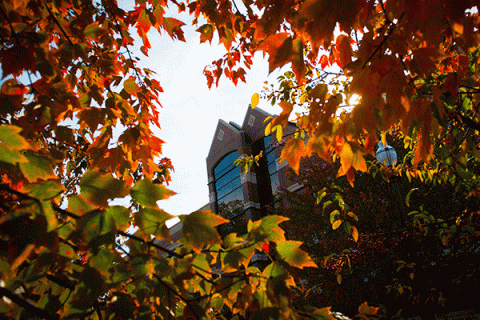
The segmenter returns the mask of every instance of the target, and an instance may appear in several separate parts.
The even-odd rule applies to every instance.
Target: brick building
[[[280,162],[281,147],[277,147],[276,138],[271,136],[265,136],[265,129],[264,120],[271,115],[259,108],[253,109],[249,107],[241,126],[233,122],[227,122],[223,120],[219,120],[211,146],[206,160],[207,166],[210,210],[232,221],[220,227],[220,233],[224,235],[234,232],[238,234],[246,233],[248,220],[257,220],[266,214],[268,206],[274,203],[276,190],[280,185],[292,188],[297,188],[287,178],[286,172],[287,161]],[[240,167],[236,167],[231,164],[240,156],[258,155],[263,150],[263,155],[258,166],[254,165],[247,174],[242,173]],[[296,127],[292,123],[283,133],[287,135],[294,132]]]
[[[299,184],[294,184],[286,177],[287,161],[280,162],[281,146],[277,145],[275,136],[265,136],[265,129],[264,120],[271,115],[258,107],[254,109],[248,107],[242,126],[233,122],[227,122],[220,119],[218,123],[206,161],[208,175],[209,203],[198,210],[210,210],[230,220],[230,223],[220,226],[219,231],[222,236],[234,232],[240,235],[247,232],[247,225],[249,220],[257,220],[267,214],[267,208],[273,204],[280,205],[279,199],[275,197],[277,188],[281,185],[292,191],[300,188]],[[233,166],[233,162],[241,155],[256,155],[263,150],[263,156],[259,162],[259,166],[254,165],[247,174],[242,173],[240,167]],[[173,250],[180,245],[176,240],[180,239],[183,235],[180,222],[170,228],[170,233],[173,244],[163,241],[159,242],[169,249]],[[284,131],[284,135],[288,135],[294,132],[296,127],[292,124]]]

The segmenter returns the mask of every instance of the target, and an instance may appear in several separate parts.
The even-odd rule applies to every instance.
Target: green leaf
[[[22,128],[12,125],[0,125],[0,149],[7,150],[24,150],[30,148],[29,142],[19,134],[22,130]]]
[[[302,242],[298,241],[283,241],[276,244],[276,248],[277,252],[281,258],[286,262],[292,266],[302,269],[305,267],[317,267],[314,261],[310,258],[306,252],[300,249]]]
[[[100,206],[105,207],[108,205],[108,200],[114,198],[123,197],[128,194],[128,189],[126,184],[124,181],[116,179],[109,175],[102,174],[95,170],[89,170],[84,175],[80,181],[81,195],[88,201]]]
[[[0,146],[0,161],[15,165],[17,163],[24,163],[28,162],[28,159],[24,156],[22,152],[18,150],[11,150],[1,149],[1,143]]]
[[[60,195],[64,191],[63,186],[57,181],[49,180],[41,183],[33,184],[28,184],[25,188],[28,194],[33,197],[40,200],[49,200],[54,198]]]
[[[179,216],[182,225],[184,236],[180,241],[182,243],[186,246],[191,248],[198,253],[202,250],[204,246],[213,245],[220,242],[220,236],[215,227],[221,224],[227,223],[229,221],[222,217],[213,213],[210,211],[197,211],[187,215]]]
[[[165,185],[153,183],[150,178],[146,178],[136,182],[132,189],[130,193],[133,199],[143,206],[149,208],[158,208],[157,201],[167,199],[176,193],[166,188]]]
[[[19,134],[22,130],[21,128],[13,125],[2,125],[0,128],[0,161],[8,163],[15,165],[17,163],[27,163],[28,159],[19,151],[29,149],[30,147],[29,143]]]
[[[20,169],[26,179],[30,182],[35,182],[40,179],[45,180],[52,179],[56,179],[57,177],[54,173],[52,168],[53,162],[51,159],[45,156],[32,153],[25,153],[25,156],[28,160],[28,162],[22,163],[19,164]]]
[[[82,215],[86,213],[94,210],[98,207],[94,205],[89,201],[88,201],[81,195],[72,195],[68,200],[68,211],[72,212],[78,215]]]
[[[106,212],[99,210],[95,210],[83,216],[78,221],[78,229],[85,232],[87,236],[87,241],[90,241],[96,238],[97,236],[112,233],[116,233],[116,227],[115,222],[112,216],[104,213]]]
[[[405,199],[405,204],[406,202],[407,207],[410,207],[410,197],[413,192],[419,189],[417,188],[412,188],[408,193]]]
[[[87,26],[84,30],[84,34],[89,37],[95,38],[101,36],[104,31],[104,29],[100,28],[98,22],[96,22]]]
[[[168,220],[172,218],[172,216],[161,209],[141,208],[135,215],[135,224],[139,227],[139,231],[144,234],[144,238],[148,239],[151,234],[158,240],[164,239],[165,240],[170,241],[169,231],[165,223]]]
[[[279,225],[279,224],[290,219],[282,216],[274,215],[268,215],[259,220],[253,222],[249,221],[247,228],[248,232],[248,237],[256,242],[261,241],[266,242],[271,241],[276,242],[285,241],[285,233]]]
[[[112,207],[108,207],[105,211],[105,215],[113,218],[115,222],[116,227],[118,230],[125,231],[129,228],[131,224],[130,215],[130,211],[126,208],[122,206],[110,206]]]
[[[41,203],[42,209],[42,213],[45,215],[47,223],[47,232],[49,232],[57,228],[58,224],[57,216],[55,212],[52,207],[52,203],[43,201]]]

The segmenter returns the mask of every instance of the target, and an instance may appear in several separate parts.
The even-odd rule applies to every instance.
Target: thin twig
[[[369,57],[365,62],[362,67],[362,68],[366,68],[365,67],[368,63],[382,47],[387,40],[393,33],[397,25],[402,19],[403,18],[405,13],[402,13],[401,17],[399,19],[397,24],[392,24],[388,33],[381,42],[376,48],[375,50]]]
[[[70,38],[67,34],[66,32],[60,24],[58,20],[56,18],[53,13],[48,6],[47,2],[46,4],[45,2],[45,6],[49,14],[52,18],[54,22],[59,28],[64,35],[71,46],[75,46],[74,45]]]

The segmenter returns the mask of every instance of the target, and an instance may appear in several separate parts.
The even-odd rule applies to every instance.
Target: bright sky
[[[208,89],[206,79],[203,73],[204,67],[225,54],[225,47],[217,45],[218,41],[213,40],[211,45],[207,43],[201,44],[195,27],[189,26],[187,14],[178,18],[188,24],[184,28],[186,42],[171,40],[167,35],[159,36],[157,32],[150,32],[149,37],[152,46],[148,58],[144,57],[138,49],[134,51],[141,58],[140,66],[149,68],[155,71],[164,91],[160,97],[163,107],[160,111],[161,130],[156,132],[157,136],[166,142],[163,148],[163,154],[172,160],[175,170],[169,187],[178,194],[169,199],[159,202],[160,207],[172,215],[188,214],[208,203],[208,194],[206,160],[218,120],[233,121],[241,125],[253,94],[261,91],[268,74],[268,65],[261,54],[255,56],[252,69],[247,71],[246,83],[240,82],[236,87],[226,78],[221,79],[218,88]],[[258,106],[270,113],[279,113],[278,107],[274,107],[262,100]],[[274,72],[271,77],[276,78],[280,73]],[[174,10],[173,15],[178,16]]]

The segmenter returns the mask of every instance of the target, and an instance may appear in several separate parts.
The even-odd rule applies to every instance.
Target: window
[[[214,171],[215,186],[218,214],[228,219],[237,215],[244,210],[243,199],[243,193],[240,176],[240,167],[233,166],[233,162],[238,158],[238,152],[234,151],[226,156],[215,166]]]
[[[223,140],[224,135],[224,131],[223,130],[219,130],[217,138],[220,140]]]
[[[270,176],[270,181],[272,192],[272,194],[274,194],[280,184],[279,179],[277,168],[275,151],[275,147],[271,136],[268,136],[264,138],[264,146],[267,163],[268,172]]]

